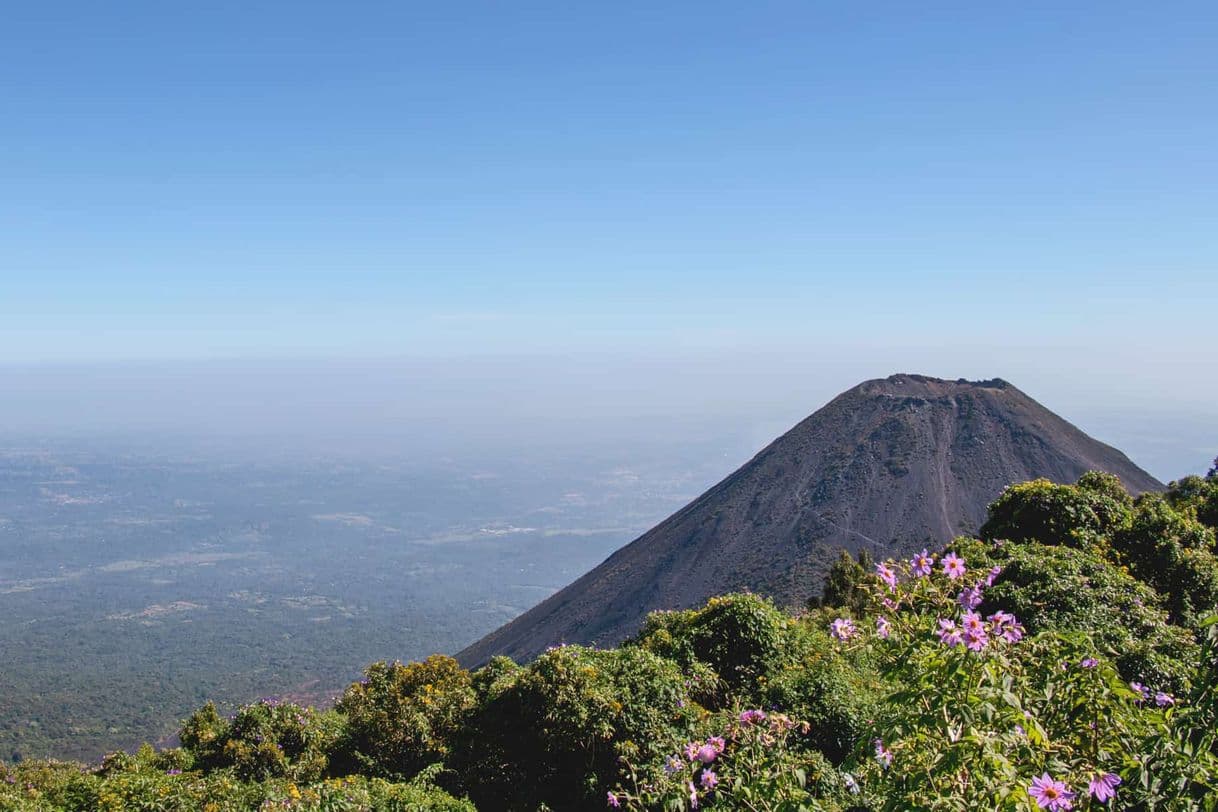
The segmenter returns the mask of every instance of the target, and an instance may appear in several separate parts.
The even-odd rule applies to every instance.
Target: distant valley
[[[657,445],[652,453],[593,452],[574,458],[519,455],[497,459],[360,464],[335,458],[239,464],[208,454],[155,455],[133,451],[122,444],[9,438],[0,448],[0,660],[0,758],[51,756],[94,760],[107,751],[169,736],[185,715],[208,698],[230,707],[270,694],[323,703],[374,659],[412,659],[437,651],[455,651],[569,583],[626,541],[678,508],[739,461],[714,443],[684,449]]]

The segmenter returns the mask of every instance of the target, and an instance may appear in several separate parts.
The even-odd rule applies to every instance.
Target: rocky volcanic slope
[[[614,645],[636,630],[650,610],[694,607],[714,595],[744,588],[773,597],[780,605],[797,606],[819,593],[825,573],[840,547],[855,552],[866,546],[879,557],[903,554],[975,531],[985,519],[987,505],[1009,484],[1039,477],[1067,483],[1093,468],[1117,474],[1133,494],[1163,486],[1114,448],[1094,440],[1005,381],[955,382],[914,375],[898,375],[865,382],[842,394],[769,445],[733,474],[572,584],[457,655],[464,665],[475,666],[501,653],[523,662],[558,642]]]

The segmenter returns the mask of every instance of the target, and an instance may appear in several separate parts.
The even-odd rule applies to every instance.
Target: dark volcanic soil
[[[798,606],[819,593],[825,572],[841,547],[854,552],[866,546],[878,556],[899,555],[975,531],[984,520],[987,505],[1009,484],[1039,477],[1068,483],[1092,468],[1117,474],[1133,494],[1163,486],[1114,448],[1094,440],[1005,381],[949,381],[914,375],[896,375],[865,382],[841,395],[790,430],[705,494],[618,552],[583,577],[457,655],[464,665],[475,666],[501,653],[523,662],[558,642],[614,645],[636,630],[649,610],[695,607],[714,595],[743,588],[768,595],[784,606]]]

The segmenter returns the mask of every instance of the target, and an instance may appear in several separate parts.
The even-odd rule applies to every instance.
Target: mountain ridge
[[[465,666],[477,665],[500,653],[525,661],[552,645],[562,643],[616,644],[636,630],[649,610],[695,607],[714,594],[744,589],[773,597],[780,605],[797,606],[818,594],[825,572],[838,549],[896,555],[975,531],[984,519],[986,506],[1008,485],[1038,477],[1069,483],[1089,469],[1117,474],[1132,494],[1164,487],[1118,450],[1090,437],[1001,378],[976,381],[941,379],[923,375],[898,374],[863,382],[842,393],[763,448],[741,467],[576,581],[456,655]]]

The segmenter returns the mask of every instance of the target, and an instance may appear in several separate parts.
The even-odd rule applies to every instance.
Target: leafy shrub
[[[51,760],[39,761],[27,760],[13,765],[0,764],[0,809],[21,812],[50,809],[96,809],[98,805],[98,791],[103,781],[95,774],[81,765]]]
[[[409,778],[430,764],[441,762],[448,757],[455,732],[464,724],[476,704],[470,673],[450,657],[435,655],[421,662],[407,664],[378,662],[368,667],[363,680],[350,686],[337,704],[337,710],[346,715],[346,727],[340,748],[339,766],[359,768],[381,776]]]
[[[788,654],[787,637],[792,621],[768,599],[749,593],[735,593],[710,599],[702,609],[679,612],[653,612],[632,644],[672,659],[689,670],[695,662],[707,665],[732,693],[753,696],[759,689],[759,682],[767,679],[783,665]]]
[[[952,546],[982,571],[998,566],[1001,570],[985,593],[980,609],[985,615],[1001,609],[1016,614],[1031,632],[1052,631],[1085,633],[1097,650],[1114,659],[1125,679],[1167,686],[1172,690],[1181,690],[1194,661],[1196,648],[1189,632],[1169,623],[1160,595],[1094,551],[1042,545],[1006,543],[990,545],[970,540],[959,540]]]
[[[880,657],[880,672],[891,686],[869,744],[863,745],[853,758],[858,774],[881,810],[1070,808],[1069,804],[1047,806],[1041,791],[1080,799],[1102,778],[1113,788],[1123,783],[1122,795],[1137,797],[1138,789],[1130,785],[1146,741],[1168,732],[1176,698],[1124,682],[1112,662],[1097,654],[1087,635],[1044,632],[1028,639],[1018,617],[1000,609],[986,617],[977,611],[980,600],[992,600],[991,585],[997,576],[991,569],[971,572],[954,552],[950,568],[922,573],[909,566],[890,565],[890,588],[875,594],[875,611],[885,613],[873,632],[844,622],[833,627],[842,647],[870,649]]]
[[[832,764],[840,764],[865,735],[876,713],[882,690],[867,652],[843,652],[833,644],[828,634],[812,619],[798,624],[799,642],[796,646],[797,657],[770,681],[765,692],[764,705],[771,708],[779,708],[804,722],[795,735],[799,746],[822,753]],[[823,615],[815,614],[811,617],[819,620]]]
[[[496,679],[476,680],[491,687],[471,723],[453,766],[461,776],[462,787],[480,807],[535,810],[543,803],[554,809],[584,809],[604,803],[604,786],[611,786],[623,778],[621,756],[659,769],[663,753],[671,752],[689,733],[701,712],[689,698],[684,675],[675,663],[636,646],[604,651],[567,645],[547,652],[527,667],[514,671],[496,663]]]
[[[850,797],[847,780],[818,753],[804,751],[794,745],[796,735],[807,726],[781,713],[769,713],[759,709],[737,710],[730,714],[717,716],[709,728],[718,734],[692,740],[666,758],[663,774],[643,780],[632,769],[629,781],[606,792],[606,801],[613,808],[679,810],[713,807],[744,810],[842,810]]]
[[[1128,523],[1133,501],[1115,476],[1091,471],[1081,477],[1077,485],[1059,485],[1043,478],[1009,486],[988,509],[988,519],[980,530],[980,536],[985,540],[1037,541],[1043,544],[1058,544],[1076,547],[1085,547],[1097,543]]]
[[[185,722],[179,738],[196,766],[204,770],[231,768],[236,776],[244,780],[286,777],[299,781],[315,781],[323,775],[328,765],[328,754],[339,735],[340,721],[332,714],[320,714],[311,708],[265,699],[243,707],[228,721],[221,719],[212,703],[208,703]]]
[[[1218,459],[1206,477],[1188,476],[1170,484],[1165,496],[1173,508],[1181,514],[1197,520],[1212,530],[1218,530]]]

